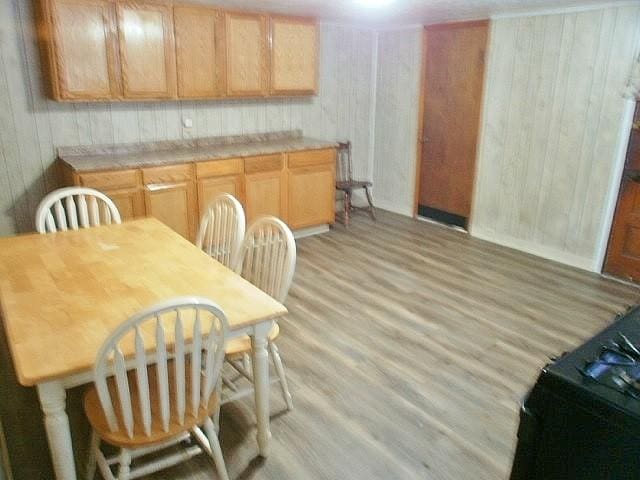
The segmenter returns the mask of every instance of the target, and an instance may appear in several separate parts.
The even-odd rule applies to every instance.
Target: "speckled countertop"
[[[329,148],[337,146],[336,142],[315,139],[303,136],[300,130],[277,132],[261,134],[200,138],[196,139],[115,145],[98,145],[74,147],[58,147],[58,158],[69,165],[72,169],[78,172],[147,167],[238,157],[246,157],[284,152]]]

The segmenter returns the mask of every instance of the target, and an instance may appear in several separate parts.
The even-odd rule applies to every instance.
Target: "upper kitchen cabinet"
[[[268,24],[267,17],[263,15],[232,12],[226,12],[225,17],[227,96],[263,96],[269,94],[269,60],[268,37]]]
[[[119,97],[121,92],[118,64],[117,33],[115,3],[108,0],[41,0],[38,5],[38,34],[43,60],[43,66],[48,78],[48,89],[51,97],[58,100],[68,100],[113,99]]]
[[[174,43],[172,8],[169,4],[140,1],[117,2],[121,69],[124,98],[134,99],[154,99],[173,98],[176,94],[175,48]]]
[[[176,50],[178,96],[182,98],[203,98],[220,96],[224,94],[225,77],[224,72],[224,18],[221,12],[212,8],[201,6],[174,6],[174,23]]]
[[[317,25],[313,20],[300,18],[273,16],[271,20],[271,94],[278,95],[308,95],[317,93],[319,38]]]

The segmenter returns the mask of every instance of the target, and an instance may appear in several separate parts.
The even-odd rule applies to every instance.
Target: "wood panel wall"
[[[588,269],[595,269],[599,234],[605,227],[605,201],[609,193],[624,104],[622,94],[640,38],[640,6],[626,6],[573,13],[497,19],[492,22],[483,124],[472,226],[472,234],[483,238]]]
[[[375,33],[370,29],[321,24],[321,59],[319,96],[310,98],[173,102],[151,103],[60,104],[46,99],[42,92],[40,66],[33,20],[33,3],[29,0],[5,0],[0,3],[0,133],[0,236],[33,230],[33,216],[38,203],[44,194],[56,186],[52,167],[57,146],[132,142],[273,131],[302,128],[305,135],[331,140],[351,139],[354,146],[354,170],[360,177],[372,177],[372,157],[369,126],[373,113],[371,98],[374,61]],[[193,118],[193,128],[182,128],[182,119],[185,115]]]
[[[374,165],[374,200],[379,207],[407,215],[412,215],[414,195],[419,89],[421,66],[422,38],[422,27],[413,27],[408,29],[380,31],[378,35],[376,98]]]

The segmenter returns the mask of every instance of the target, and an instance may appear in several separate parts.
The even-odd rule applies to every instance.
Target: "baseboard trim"
[[[537,256],[560,263],[592,272],[599,273],[596,268],[594,259],[586,258],[559,250],[555,248],[542,245],[528,241],[498,234],[492,231],[472,226],[470,235],[477,238],[510,248]]]
[[[382,201],[374,197],[374,204],[375,208],[388,211],[394,213],[413,218],[413,206],[400,206]]]
[[[304,228],[293,231],[294,238],[299,239],[328,232],[329,230],[329,225],[324,224],[326,225],[322,225]]]

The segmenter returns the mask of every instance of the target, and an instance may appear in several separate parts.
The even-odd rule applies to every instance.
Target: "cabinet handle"
[[[145,185],[145,186],[148,190],[152,192],[170,189],[176,187],[176,185],[174,184],[148,184],[150,185]]]

